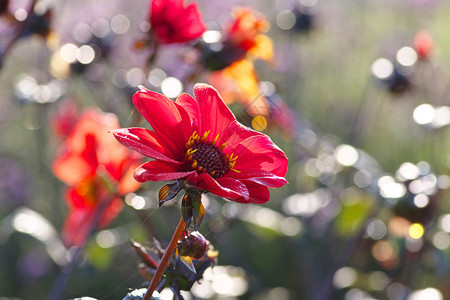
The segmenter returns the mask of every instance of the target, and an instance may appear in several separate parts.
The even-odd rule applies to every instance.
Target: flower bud
[[[179,255],[192,257],[194,259],[201,259],[207,251],[208,245],[207,241],[202,234],[197,231],[195,231],[186,236],[179,241],[178,247]]]

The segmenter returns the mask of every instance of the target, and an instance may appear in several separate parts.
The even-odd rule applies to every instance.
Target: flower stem
[[[150,283],[146,293],[143,298],[143,300],[150,300],[154,291],[156,288],[165,269],[168,264],[171,257],[182,234],[186,224],[182,216],[180,221],[175,231],[169,244],[164,252],[163,256],[160,262]]]

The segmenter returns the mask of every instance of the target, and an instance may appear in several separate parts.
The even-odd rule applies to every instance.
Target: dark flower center
[[[237,157],[229,156],[222,151],[226,144],[222,144],[219,148],[216,144],[218,136],[212,141],[207,141],[209,130],[201,138],[195,131],[186,144],[187,149],[185,155],[187,161],[192,169],[196,170],[200,173],[207,173],[214,178],[220,178],[229,170],[237,171],[233,169]]]

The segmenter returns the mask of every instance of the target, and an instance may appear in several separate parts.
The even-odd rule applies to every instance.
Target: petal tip
[[[138,85],[138,87],[139,91],[137,92],[145,92],[149,91],[146,87],[142,85]]]
[[[210,92],[212,92],[218,95],[219,95],[218,91],[212,86],[208,84],[204,83],[196,83],[193,88],[194,94],[197,98],[197,95],[200,93],[207,94]]]

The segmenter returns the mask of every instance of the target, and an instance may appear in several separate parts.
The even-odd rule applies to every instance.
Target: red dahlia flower
[[[195,39],[201,36],[205,30],[206,27],[202,20],[196,3],[191,3],[184,8],[184,0],[153,0],[151,3],[151,8],[150,19],[151,29],[158,42],[162,44],[181,43]]]
[[[65,223],[62,234],[63,239],[67,246],[82,246],[85,242],[91,231],[97,227],[104,227],[115,218],[122,208],[122,201],[120,196],[136,190],[140,184],[133,179],[133,170],[140,165],[140,155],[121,146],[106,132],[112,128],[119,128],[119,123],[116,115],[103,113],[95,109],[88,109],[80,118],[73,129],[52,166],[53,171],[56,176],[70,187],[66,193],[66,198],[70,211]]]
[[[243,126],[236,119],[214,88],[205,84],[196,84],[194,88],[195,99],[185,93],[173,101],[160,94],[149,91],[143,88],[133,96],[133,102],[138,110],[150,124],[154,131],[143,128],[126,128],[111,131],[119,142],[155,160],[143,164],[135,172],[134,176],[139,182],[156,181],[184,180],[184,187],[197,189],[204,192],[210,192],[236,202],[249,203],[263,203],[269,200],[270,196],[268,189],[280,187],[287,183],[285,179],[288,161],[286,155],[265,135]]]

